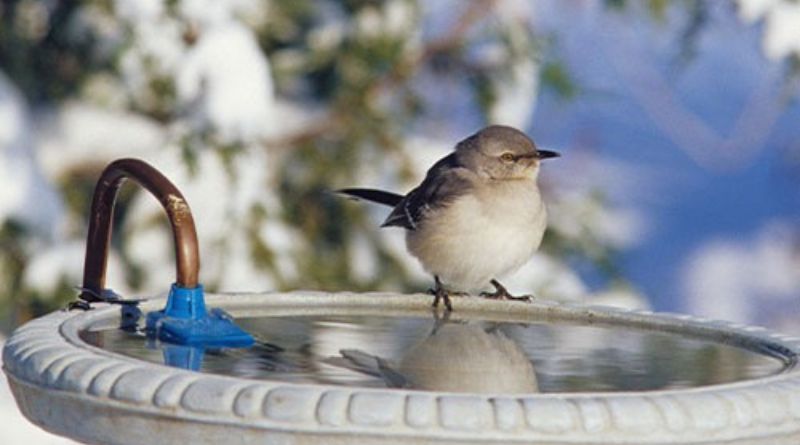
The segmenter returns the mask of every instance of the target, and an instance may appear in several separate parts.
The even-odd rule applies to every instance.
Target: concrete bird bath
[[[47,430],[88,443],[239,443],[323,444],[392,443],[689,444],[800,444],[800,370],[795,367],[800,341],[758,328],[673,314],[660,314],[537,300],[530,304],[474,298],[457,299],[451,321],[432,320],[429,295],[294,292],[289,293],[205,295],[206,305],[222,309],[257,338],[254,347],[234,348],[206,343],[174,345],[147,328],[147,314],[159,313],[167,301],[163,296],[128,304],[97,302],[91,310],[61,310],[29,322],[11,335],[3,352],[4,369],[20,409],[28,419]],[[563,361],[548,361],[569,349],[568,334],[542,348],[542,341],[585,328],[598,344],[587,349],[619,345],[624,349],[631,338],[657,338],[650,356],[668,360],[640,374],[676,373],[657,385],[632,382],[586,388],[557,382]],[[692,381],[680,377],[682,370],[669,368],[669,359],[679,360],[685,349],[722,352],[706,355],[715,359],[701,365],[737,368],[733,356],[761,365],[754,371]],[[104,293],[104,234],[87,251],[87,272],[83,285],[92,300]],[[196,285],[197,265],[194,247],[183,245],[193,236],[175,238],[178,254],[177,285]],[[403,336],[412,331],[421,333],[400,346],[368,351],[349,349]],[[618,369],[612,361],[603,364],[613,372],[588,376],[589,381],[628,372],[624,356]],[[274,342],[306,336],[311,346],[294,351]],[[600,356],[589,354],[564,373],[582,371]],[[174,228],[187,218],[188,206],[177,212],[167,210]],[[369,326],[361,331],[342,328],[361,323]],[[103,261],[97,261],[91,249],[102,251]],[[287,335],[291,322],[303,328]],[[309,334],[313,326],[325,326],[325,330]],[[320,359],[299,366],[310,355]],[[446,379],[431,370],[445,369]],[[345,372],[347,379],[328,378]]]

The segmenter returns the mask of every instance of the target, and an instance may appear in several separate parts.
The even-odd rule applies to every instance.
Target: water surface
[[[98,326],[84,331],[81,336],[90,343],[120,354],[151,362],[192,369],[208,373],[278,381],[372,387],[394,387],[454,391],[519,393],[524,392],[630,391],[696,387],[750,379],[780,373],[786,366],[783,361],[738,347],[668,333],[599,325],[579,325],[566,322],[547,322],[521,323],[469,320],[443,322],[432,317],[338,316],[295,316],[240,318],[236,322],[257,337],[256,346],[242,349],[205,349],[176,346],[149,339],[139,330],[127,330]]]

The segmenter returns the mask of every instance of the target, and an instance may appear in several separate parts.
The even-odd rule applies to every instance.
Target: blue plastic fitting
[[[194,288],[184,288],[173,283],[169,294],[166,306],[163,310],[148,313],[146,320],[146,329],[148,333],[162,341],[175,344],[182,345],[217,347],[248,347],[254,343],[254,338],[248,333],[236,325],[228,314],[220,309],[206,310],[203,287],[199,285]]]

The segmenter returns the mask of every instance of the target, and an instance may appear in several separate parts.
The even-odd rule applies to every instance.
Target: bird
[[[539,248],[547,225],[547,211],[537,182],[541,161],[561,156],[558,152],[540,149],[524,132],[509,126],[491,124],[457,143],[453,151],[436,162],[428,171],[423,181],[405,195],[368,188],[346,188],[338,190],[340,194],[393,207],[381,227],[398,227],[405,229],[406,248],[434,278],[434,287],[429,291],[434,295],[433,308],[442,300],[447,311],[452,311],[451,295],[460,296],[492,285],[496,291],[480,293],[488,298],[530,301],[531,295],[514,296],[497,280],[523,266]]]

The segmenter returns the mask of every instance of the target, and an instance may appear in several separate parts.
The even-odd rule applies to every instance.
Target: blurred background
[[[563,158],[544,164],[542,179],[552,219],[542,252],[508,280],[512,289],[551,298],[684,312],[763,325],[800,334],[800,114],[800,2],[787,0],[690,1],[560,0],[381,1],[239,0],[96,0],[92,1],[4,0],[0,9],[0,323],[3,333],[74,298],[81,276],[91,190],[103,166],[117,157],[139,157],[159,168],[184,192],[195,214],[202,248],[202,281],[211,291],[261,291],[298,289],[424,291],[432,281],[405,251],[402,231],[377,229],[388,210],[338,199],[327,191],[344,186],[370,186],[405,192],[421,180],[427,168],[462,139],[490,122],[523,128],[541,146],[562,152]],[[173,254],[165,217],[153,198],[132,186],[123,189],[116,217],[108,285],[125,296],[162,294],[174,279]]]
[[[170,177],[185,194],[195,214],[202,248],[202,281],[211,291],[262,291],[300,289],[424,291],[432,281],[405,252],[402,231],[377,229],[388,210],[338,199],[327,191],[348,186],[380,187],[405,192],[421,180],[427,168],[462,139],[490,122],[511,125],[526,131],[542,147],[561,151],[563,158],[544,164],[542,179],[552,221],[541,253],[507,281],[512,290],[547,298],[682,312],[757,324],[790,333],[800,334],[800,95],[800,2],[792,0],[442,0],[438,1],[312,0],[3,0],[0,13],[0,337],[28,319],[61,307],[74,298],[81,279],[89,203],[96,178],[107,163],[122,156],[144,158]],[[151,197],[132,186],[123,188],[116,215],[108,285],[125,296],[163,294],[174,279],[172,243],[162,211]],[[4,428],[5,437],[34,444],[21,422],[18,429]],[[18,415],[7,392],[0,394],[3,418]]]

